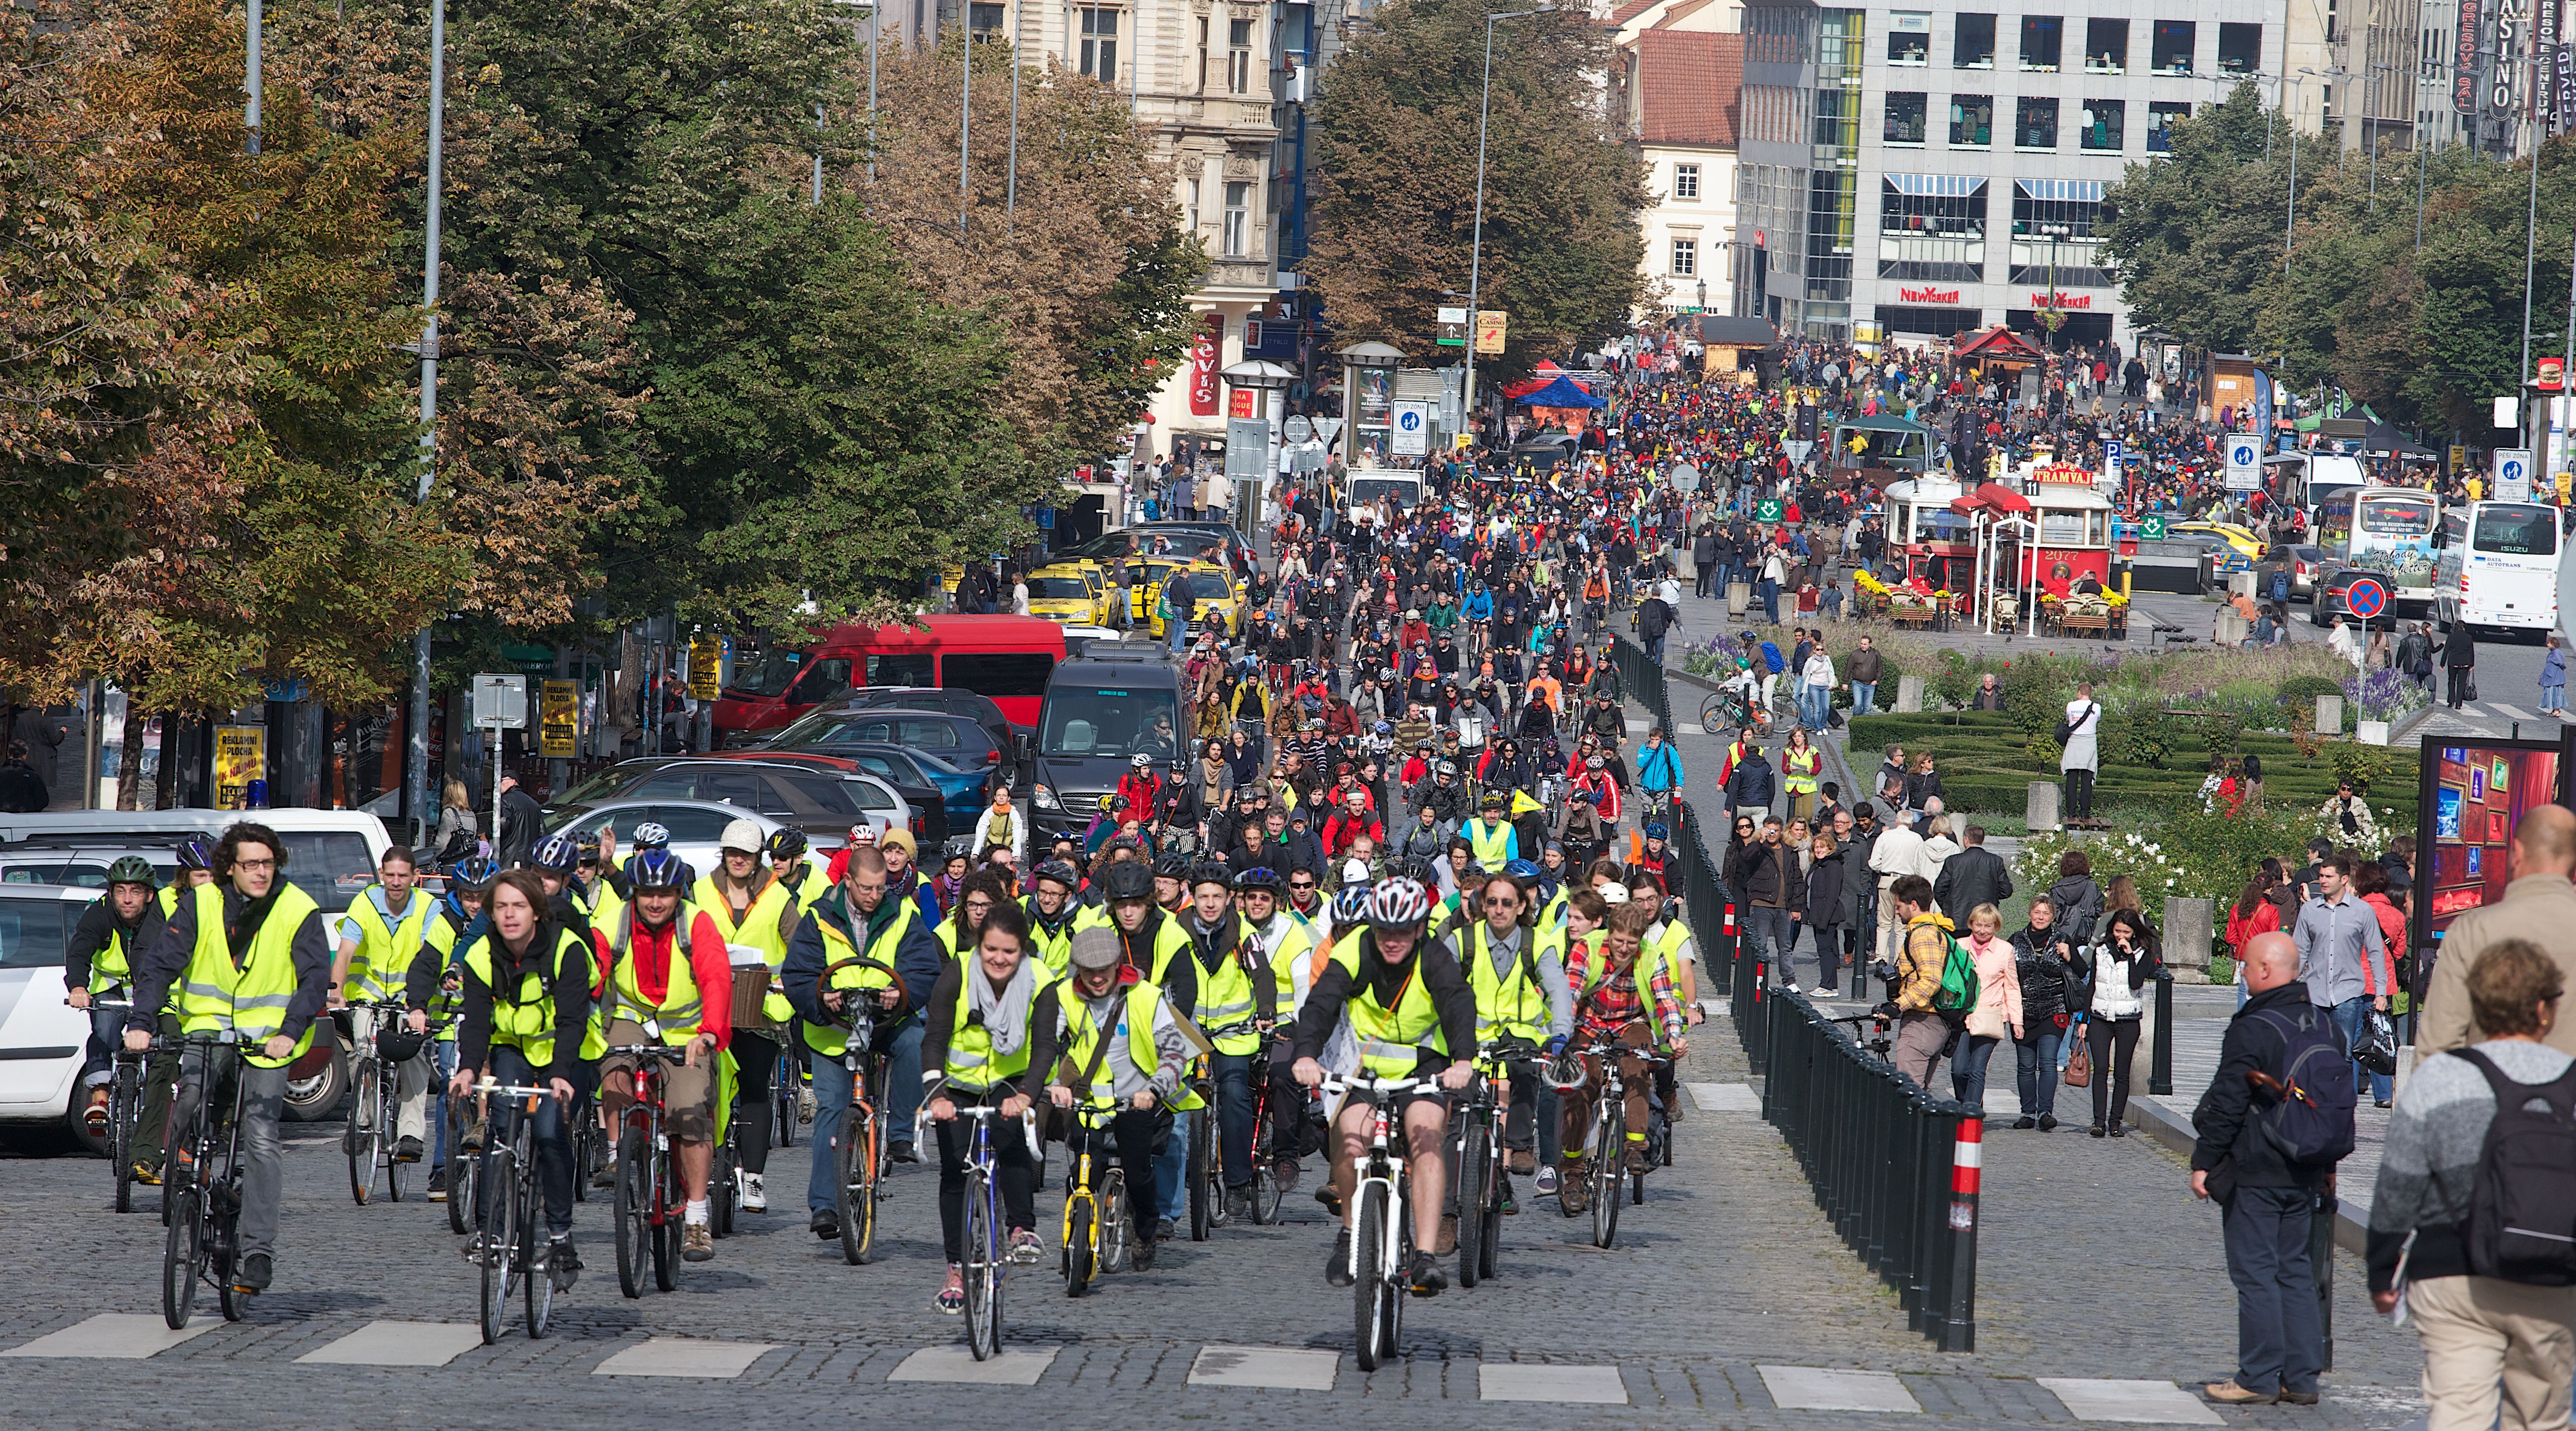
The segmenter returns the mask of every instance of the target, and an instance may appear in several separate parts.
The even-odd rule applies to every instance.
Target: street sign
[[[1477,313],[1475,351],[1478,356],[1499,355],[1505,351],[1507,333],[1508,313],[1500,310],[1484,310]]]
[[[1314,435],[1313,424],[1303,414],[1288,417],[1284,424],[1284,434],[1287,442],[1301,444],[1311,440]]]
[[[577,755],[579,687],[576,681],[550,679],[543,682],[540,713],[541,755],[550,759],[570,759]]]
[[[2141,540],[2160,541],[2165,539],[2167,534],[2165,518],[2159,515],[2150,515],[2141,521]]]
[[[1815,444],[1810,440],[1784,439],[1780,445],[1794,463],[1804,463]]]
[[[1227,444],[1224,461],[1224,475],[1234,480],[1257,480],[1266,475],[1269,467],[1269,424],[1265,418],[1229,418],[1227,425]]]
[[[1420,401],[1400,401],[1393,405],[1390,453],[1397,456],[1419,456],[1427,454],[1431,404]]]
[[[2376,578],[2362,577],[2354,580],[2348,590],[2346,604],[2353,615],[2366,622],[2385,613],[2388,606],[2388,591]]]
[[[2116,478],[2123,474],[2124,446],[2120,440],[2110,439],[2105,441],[2104,448],[2105,474]]]
[[[472,679],[470,690],[473,725],[489,729],[520,729],[527,725],[527,677],[515,674],[479,674]]]
[[[700,700],[719,699],[721,692],[721,663],[724,644],[722,636],[713,633],[697,633],[691,637],[689,648],[688,683],[689,695]]]
[[[1757,521],[1765,523],[1778,523],[1783,519],[1784,505],[1779,498],[1768,498],[1757,501],[1755,515]]]
[[[2497,449],[2493,455],[2493,499],[2507,501],[2529,501],[2531,493],[2531,451],[2527,449]]]
[[[1695,493],[1700,486],[1701,474],[1696,466],[1688,462],[1675,463],[1670,475],[1670,484],[1674,490],[1686,495]]]
[[[2260,490],[2261,482],[2261,441],[2255,434],[2232,434],[2227,437],[2224,485],[2227,491],[2235,492]]]
[[[1466,341],[1468,322],[1468,312],[1464,307],[1442,307],[1437,310],[1438,329],[1436,343],[1440,346],[1463,347]]]

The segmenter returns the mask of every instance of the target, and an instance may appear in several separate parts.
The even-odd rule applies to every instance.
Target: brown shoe
[[[1441,1218],[1433,1250],[1435,1256],[1447,1256],[1455,1253],[1458,1245],[1458,1218],[1454,1215],[1445,1215]]]
[[[1560,1177],[1558,1198],[1563,1215],[1570,1217],[1580,1216],[1588,1211],[1588,1161],[1575,1161],[1566,1163]]]
[[[2261,1393],[2246,1389],[2231,1378],[2221,1382],[2208,1384],[2203,1387],[2203,1394],[2212,1401],[2229,1405],[2273,1405],[2281,1399],[2278,1393]]]
[[[714,1255],[714,1244],[710,1226],[703,1223],[684,1224],[682,1254],[683,1259],[690,1262],[704,1262],[712,1259]]]
[[[1511,1150],[1507,1156],[1506,1165],[1508,1172],[1517,1175],[1529,1175],[1536,1171],[1535,1155],[1529,1150]]]
[[[1623,1160],[1625,1169],[1631,1176],[1643,1176],[1649,1169],[1646,1150],[1641,1143],[1633,1143],[1626,1149]]]
[[[2311,1406],[2319,1404],[2320,1397],[2317,1391],[2298,1392],[2285,1390],[2280,1395],[2280,1403],[2292,1405]]]

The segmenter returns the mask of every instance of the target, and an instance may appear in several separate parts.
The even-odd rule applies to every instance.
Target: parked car
[[[893,784],[900,791],[913,787],[927,787],[944,809],[950,827],[960,835],[971,834],[974,822],[989,805],[993,783],[991,772],[961,770],[932,754],[893,744],[860,743],[835,748],[835,753]]]
[[[717,805],[802,829],[815,845],[845,843],[848,829],[864,818],[884,829],[914,827],[912,805],[884,781],[853,767],[835,769],[793,760],[768,760],[721,755],[690,757],[644,757],[623,761],[592,777],[547,810],[550,822],[561,811],[616,802],[683,801]]]
[[[1015,731],[1034,727],[1018,727],[996,701],[963,687],[877,686],[853,690],[829,703],[825,709],[836,711],[891,709],[940,712],[972,719],[991,735],[996,745],[1007,751]]]
[[[950,841],[951,821],[946,808],[947,794],[936,785],[911,783],[882,775],[846,754],[809,751],[758,751],[713,757],[760,761],[764,764],[810,769],[848,777],[879,779],[901,799],[910,812],[908,826],[920,850],[939,850]]]
[[[2292,597],[2313,597],[2316,580],[2329,560],[2323,548],[2315,545],[2292,545],[2275,549],[2273,556],[2290,568]]]
[[[790,823],[736,806],[713,801],[636,799],[616,800],[561,809],[548,819],[547,834],[568,831],[582,839],[596,839],[603,828],[613,829],[618,837],[618,858],[622,861],[631,847],[633,830],[646,822],[662,824],[670,833],[670,848],[700,875],[720,864],[722,831],[735,819],[749,819],[760,828],[763,839]],[[807,829],[808,839],[818,848],[836,849],[848,843],[846,826],[828,837],[822,829]]]
[[[175,879],[179,868],[171,844],[137,841],[113,843],[86,843],[58,846],[36,841],[0,846],[0,885],[58,885],[104,891],[108,869],[117,859],[137,855],[153,866],[157,886],[166,886]]]
[[[997,778],[1008,778],[1007,737],[998,742],[990,729],[972,718],[935,710],[869,707],[845,710],[837,706],[798,719],[762,752],[807,751],[833,753],[852,745],[889,744],[925,751],[962,770],[992,771]]]
[[[329,913],[343,912],[358,893],[375,881],[378,861],[391,843],[384,820],[361,811],[281,807],[256,811],[203,810],[125,811],[102,810],[50,814],[0,815],[0,851],[97,849],[109,846],[160,847],[164,864],[178,841],[194,834],[213,843],[228,826],[248,819],[274,829],[286,846],[287,876]]]

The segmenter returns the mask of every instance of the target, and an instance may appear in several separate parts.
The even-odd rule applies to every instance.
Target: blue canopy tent
[[[1607,399],[1593,396],[1567,377],[1559,376],[1545,386],[1515,399],[1516,405],[1551,408],[1607,408]]]

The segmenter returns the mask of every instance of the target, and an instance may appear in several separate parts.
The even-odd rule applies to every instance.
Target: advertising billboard
[[[2411,924],[2412,943],[2418,950],[2433,944],[2461,914],[2501,899],[2511,876],[2509,853],[2512,833],[2522,816],[2540,803],[2568,803],[2567,778],[2576,758],[2576,735],[2549,741],[2426,736],[2422,746],[2417,863]]]

